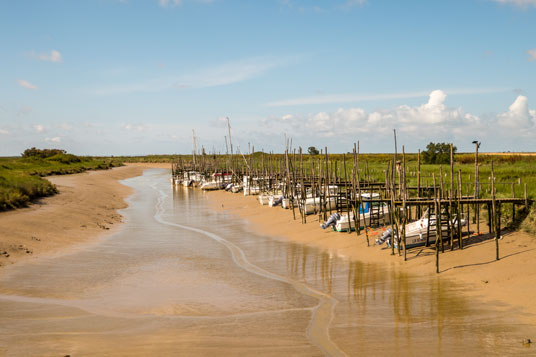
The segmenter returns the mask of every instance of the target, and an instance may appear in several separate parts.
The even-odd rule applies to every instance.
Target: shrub
[[[434,143],[430,142],[427,146],[426,150],[422,152],[423,160],[425,164],[450,164],[450,144],[444,143]],[[453,152],[455,155],[457,148],[453,145]]]
[[[311,155],[319,155],[319,151],[316,147],[312,146],[308,147],[308,153]]]
[[[38,149],[34,147],[27,149],[20,155],[24,158],[33,157],[44,158],[51,157],[55,155],[66,154],[66,150],[58,149]]]
[[[530,209],[529,214],[528,212],[527,216],[521,224],[521,229],[529,233],[536,235],[536,205],[533,205]]]

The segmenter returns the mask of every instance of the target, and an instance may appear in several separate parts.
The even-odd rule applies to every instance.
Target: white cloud
[[[62,55],[56,50],[52,50],[48,53],[43,53],[39,54],[38,58],[41,60],[46,61],[58,63],[61,63],[62,61]]]
[[[1,135],[5,135],[9,134],[9,131],[4,129],[0,128],[0,133]]]
[[[57,136],[56,137],[48,138],[49,137],[45,138],[46,143],[47,142],[59,143],[61,142],[61,138]]]
[[[60,52],[56,50],[52,50],[48,52],[37,53],[33,51],[27,52],[26,55],[32,58],[42,61],[47,61],[49,62],[60,63],[64,61]]]
[[[520,129],[524,129],[533,127],[536,123],[536,110],[529,110],[528,105],[528,101],[527,97],[520,95],[515,100],[510,106],[508,111],[497,116],[500,125],[507,127]]]
[[[522,8],[526,8],[530,6],[536,7],[536,0],[492,0],[498,3],[514,5]]]
[[[36,90],[39,88],[36,85],[32,84],[25,80],[19,79],[21,80],[17,80],[19,86],[29,89]]]
[[[527,52],[529,56],[529,61],[536,61],[536,49],[529,49]]]
[[[452,133],[462,132],[469,127],[475,128],[480,125],[480,117],[465,112],[460,108],[449,108],[444,103],[447,96],[442,90],[434,90],[429,95],[428,101],[420,106],[413,107],[404,105],[391,109],[380,110],[370,113],[361,108],[339,109],[333,113],[321,112],[304,116],[288,114],[281,117],[268,120],[264,120],[264,124],[269,127],[273,124],[293,132],[302,132],[306,135],[325,137],[331,137],[384,132],[397,128],[406,133],[415,134],[431,129],[438,132],[445,131]]]
[[[256,57],[226,63],[191,71],[190,73],[162,78],[158,78],[142,82],[121,84],[98,89],[94,93],[100,95],[108,95],[162,91],[176,89],[203,88],[227,85],[245,81],[260,76],[266,72],[277,67],[283,66],[296,61],[296,57],[273,58],[271,57]]]
[[[202,69],[183,76],[176,81],[174,85],[175,88],[202,88],[226,85],[248,80],[261,75],[271,69],[288,63],[291,59],[280,59],[272,58],[258,57],[231,62]]]
[[[44,126],[40,124],[36,124],[32,126],[34,127],[33,128],[36,132],[41,133],[46,131],[44,130],[46,130]]]
[[[275,107],[282,106],[292,106],[316,104],[347,103],[368,101],[389,100],[415,98],[426,96],[429,92],[423,91],[419,91],[417,92],[385,93],[386,94],[360,94],[356,93],[352,94],[340,94],[324,95],[296,98],[276,101],[267,103],[266,105]],[[461,89],[451,89],[447,92],[453,95],[462,94],[482,94],[504,92],[510,91],[510,88],[463,88]]]

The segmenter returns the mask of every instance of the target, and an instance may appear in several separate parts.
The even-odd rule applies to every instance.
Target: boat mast
[[[197,145],[196,139],[195,130],[192,129],[193,136],[192,141],[193,139],[192,145],[193,143],[193,157],[194,171],[196,168],[196,153],[197,149],[196,145]]]

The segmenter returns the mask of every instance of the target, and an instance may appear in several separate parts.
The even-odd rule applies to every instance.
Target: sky
[[[283,152],[286,138],[291,138],[293,147],[327,147],[329,152],[349,152],[359,140],[361,152],[393,152],[393,129],[397,132],[398,151],[415,152],[431,142],[453,142],[461,152],[474,150],[473,140],[481,141],[481,151],[536,151],[536,0],[315,0],[16,0],[0,0],[0,156],[18,155],[28,147],[61,148],[78,155],[133,155],[191,153],[193,130],[199,147],[209,152],[225,153],[226,117],[230,119],[234,147],[244,153],[250,149]]]

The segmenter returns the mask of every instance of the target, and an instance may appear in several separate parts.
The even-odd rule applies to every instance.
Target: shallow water
[[[252,233],[245,222],[210,209],[204,193],[197,190],[170,187],[167,170],[149,170],[142,176],[124,181],[136,191],[129,199],[129,207],[123,211],[126,223],[119,232],[95,244],[85,245],[73,252],[40,259],[6,268],[0,277],[0,353],[11,355],[147,355],[151,354],[184,355],[290,354],[297,355],[421,355],[528,354],[535,351],[520,344],[523,338],[534,334],[534,327],[516,323],[515,313],[501,306],[495,306],[464,297],[459,286],[435,276],[424,277],[405,274],[377,264],[366,264],[339,257],[329,252]]]

